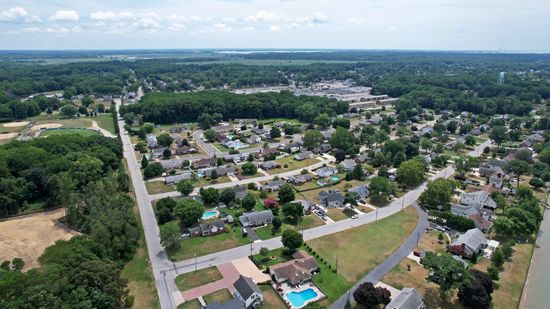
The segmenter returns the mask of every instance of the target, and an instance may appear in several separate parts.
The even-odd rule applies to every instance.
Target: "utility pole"
[[[253,243],[251,240],[250,247],[250,256],[252,259],[253,253]]]
[[[378,208],[376,208],[375,217],[375,223],[377,223],[378,212]]]
[[[404,209],[404,205],[405,193],[402,198],[402,212]]]

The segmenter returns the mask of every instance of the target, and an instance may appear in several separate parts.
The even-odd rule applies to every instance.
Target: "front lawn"
[[[222,274],[219,271],[216,266],[212,266],[207,268],[198,270],[193,272],[182,274],[176,277],[175,280],[176,284],[180,291],[184,291],[213,282],[219,280],[223,278]]]
[[[171,185],[166,185],[164,181],[160,180],[158,181],[146,181],[145,184],[147,190],[149,194],[156,194],[169,192],[176,191],[176,190],[175,186]]]
[[[404,212],[399,212],[387,218],[382,219],[377,222],[355,228],[330,235],[309,241],[308,244],[322,257],[334,265],[337,255],[339,263],[339,273],[350,283],[356,282],[384,260],[388,256],[397,249],[408,236],[415,227],[418,219],[417,213],[413,207],[406,207]]]
[[[335,208],[332,208],[328,209],[328,217],[335,221],[339,221],[343,220],[348,219],[348,216],[340,209]]]
[[[202,307],[198,299],[194,299],[192,300],[187,301],[184,303],[180,304],[177,308],[178,309],[201,309]]]
[[[176,261],[188,259],[192,258],[194,255],[201,256],[229,249],[243,245],[249,244],[250,242],[248,238],[242,236],[242,232],[240,227],[236,226],[237,227],[231,227],[229,232],[207,237],[198,237],[179,240],[177,248],[172,248],[167,250],[169,256],[171,260]]]
[[[279,231],[274,234],[272,232],[272,225],[263,226],[255,229],[257,236],[262,240],[264,240],[279,236],[281,236],[283,231],[287,229],[294,229],[299,231],[319,226],[324,225],[324,223],[320,218],[313,214],[309,214],[311,215],[306,215],[302,218],[301,222],[296,225],[292,225],[288,223],[283,220],[283,224],[279,230]]]
[[[272,169],[267,171],[270,175],[272,175],[293,170],[300,170],[305,168],[309,165],[312,165],[319,162],[319,160],[315,158],[301,161],[294,160],[293,155],[289,155],[289,156],[279,159],[275,160],[275,162],[279,163],[281,167],[281,168]]]
[[[231,293],[228,289],[224,289],[217,291],[204,296],[203,297],[204,301],[208,304],[216,302],[219,303],[223,303],[229,301],[233,299],[233,297]]]

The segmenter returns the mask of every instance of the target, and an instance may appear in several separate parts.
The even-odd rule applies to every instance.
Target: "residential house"
[[[478,254],[482,252],[486,245],[487,241],[482,231],[477,228],[475,228],[467,231],[451,243],[450,247],[450,251],[455,254],[459,255],[466,258],[470,258],[474,254]]]
[[[159,158],[163,156],[164,148],[153,148],[152,151],[152,156],[155,158]]]
[[[458,137],[444,145],[447,150],[451,150],[459,143],[464,145],[465,143],[465,139],[462,137]]]
[[[216,133],[215,138],[217,142],[222,143],[226,143],[231,140],[224,134],[220,133]]]
[[[345,198],[340,192],[339,190],[330,190],[326,191],[322,190],[324,191],[319,192],[318,197],[319,200],[322,205],[329,208],[335,208],[343,206],[343,205]]]
[[[223,158],[225,160],[223,161],[232,162],[236,164],[246,161],[248,157],[248,154],[240,153],[238,154],[225,155]]]
[[[422,295],[414,288],[403,288],[398,295],[393,298],[386,306],[385,309],[423,309],[427,308],[423,301]]]
[[[239,217],[240,224],[244,227],[251,227],[260,226],[271,223],[274,216],[271,210],[264,210],[266,211],[257,212],[255,211],[243,213],[244,214]]]
[[[311,201],[307,200],[299,199],[300,200],[295,200],[290,203],[296,204],[300,204],[303,208],[304,215],[305,214],[310,212],[310,211],[314,206],[314,205]]]
[[[328,153],[331,149],[332,148],[330,144],[321,144],[313,149],[313,153],[317,154],[321,154]]]
[[[169,135],[174,139],[174,143],[179,147],[181,147],[183,142],[183,139],[180,134],[176,134],[174,133]]]
[[[293,184],[294,185],[301,185],[312,180],[312,179],[311,175],[307,174],[303,175],[289,176],[287,179],[288,182]]]
[[[181,146],[176,149],[176,154],[179,155],[184,155],[188,154],[197,153],[198,151],[196,148],[188,146]]]
[[[479,172],[481,176],[486,177],[488,177],[496,173],[498,174],[505,175],[505,173],[503,169],[505,165],[507,165],[509,161],[505,160],[491,159],[489,162],[483,165],[479,168]]]
[[[363,153],[365,154],[361,154],[357,156],[356,155],[355,161],[357,164],[361,164],[367,162],[369,159],[369,157],[367,153]]]
[[[246,142],[249,144],[254,144],[259,143],[263,140],[262,139],[260,136],[256,135],[252,135],[246,139]]]
[[[420,137],[422,137],[426,135],[432,135],[434,130],[432,126],[425,126],[416,132],[416,135]]]
[[[377,125],[383,120],[381,116],[378,115],[374,115],[370,118],[366,120],[367,124],[373,125]]]
[[[489,180],[489,184],[496,188],[497,189],[501,190],[504,184],[504,177],[501,177],[500,174],[497,173],[490,176]]]
[[[264,159],[264,161],[267,156],[275,156],[278,154],[278,150],[274,148],[261,148],[257,155],[260,158]]]
[[[195,237],[202,236],[202,237],[219,234],[225,232],[226,230],[223,220],[217,220],[215,221],[203,223],[198,226],[187,229],[191,237]]]
[[[215,157],[212,157],[208,158],[204,158],[197,160],[193,162],[193,166],[196,170],[197,169],[212,167],[216,166],[217,162],[217,158]]]
[[[168,185],[173,185],[178,183],[183,180],[188,180],[192,179],[192,173],[188,172],[179,174],[175,175],[167,176],[165,178],[165,184]]]
[[[485,209],[478,208],[478,206],[470,206],[454,204],[451,204],[451,208],[450,210],[452,214],[460,216],[466,217],[473,221],[476,227],[485,233],[489,232],[493,225],[492,220],[492,213]]]
[[[491,197],[489,192],[485,191],[478,191],[474,192],[468,193],[463,193],[460,197],[460,204],[462,205],[475,206],[479,208],[487,208],[493,211],[496,209],[497,205],[495,201]]]
[[[275,180],[267,182],[265,185],[262,186],[262,190],[269,192],[273,192],[277,191],[281,188],[284,183],[282,180]]]
[[[310,158],[312,154],[312,152],[310,151],[304,151],[300,153],[294,155],[294,160],[298,161],[302,161]]]
[[[228,132],[234,129],[233,125],[227,124],[220,124],[220,125],[212,127],[212,128],[215,132],[220,133]]]
[[[217,174],[218,177],[229,176],[230,176],[234,175],[235,171],[234,167],[230,166],[219,166],[217,167],[207,168],[202,170],[200,170],[204,172],[204,176],[207,177],[211,177],[213,171],[215,170]]]
[[[326,178],[331,176],[337,173],[338,171],[335,167],[327,166],[326,167],[322,167],[316,170],[315,172],[319,178]]]
[[[280,164],[274,161],[266,161],[259,164],[259,167],[264,170],[269,170],[279,168],[282,166]]]
[[[368,186],[366,185],[360,185],[360,186],[350,189],[349,192],[357,193],[359,197],[359,199],[363,200],[367,198],[369,194]]]
[[[357,163],[352,159],[344,159],[340,164],[340,165],[343,169],[344,170],[348,172],[352,171]]]
[[[157,148],[158,146],[158,144],[156,136],[153,134],[147,134],[146,137],[146,142],[148,147],[152,149]]]
[[[298,251],[292,255],[294,259],[289,261],[271,266],[269,271],[273,281],[279,284],[285,282],[291,286],[294,286],[302,284],[311,280],[315,272],[319,270],[319,266],[315,258],[303,251]]]
[[[244,186],[238,186],[238,185],[233,188],[235,192],[235,198],[236,200],[240,200],[244,198],[245,195],[246,197],[247,192],[247,188]]]
[[[264,298],[262,292],[258,286],[253,282],[251,278],[245,277],[241,275],[235,282],[233,286],[235,290],[234,294],[235,298],[243,302],[246,309],[257,308],[261,307],[263,303]]]
[[[181,169],[184,160],[182,159],[172,159],[168,160],[161,160],[160,163],[165,170],[168,170]]]

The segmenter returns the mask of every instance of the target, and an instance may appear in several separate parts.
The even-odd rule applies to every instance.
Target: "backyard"
[[[188,273],[182,274],[176,277],[175,281],[177,286],[180,291],[184,291],[213,282],[219,280],[223,278],[222,274],[219,271],[216,266],[212,266],[207,268]]]
[[[320,218],[313,214],[309,214],[304,216],[301,221],[301,222],[296,225],[292,225],[287,222],[283,219],[283,224],[280,229],[276,233],[272,234],[272,225],[263,226],[255,229],[257,236],[262,240],[264,240],[279,236],[281,236],[283,231],[287,229],[294,229],[296,230],[307,229],[319,226],[324,225],[324,223]]]

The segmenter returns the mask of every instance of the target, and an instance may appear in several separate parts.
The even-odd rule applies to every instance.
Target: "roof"
[[[456,215],[468,217],[468,216],[479,213],[479,209],[475,206],[461,205],[455,204],[451,204],[451,213]]]
[[[296,284],[308,280],[312,278],[311,272],[318,269],[318,265],[314,257],[308,255],[304,252],[297,255],[293,255],[300,258],[274,265],[269,268],[274,273],[276,277],[282,278],[286,278],[291,284]]]
[[[478,191],[474,192],[464,193],[460,196],[460,204],[465,205],[483,205],[487,204],[489,198],[489,192],[485,191]]]
[[[244,309],[245,305],[241,300],[237,299],[233,299],[231,300],[226,302],[222,304],[217,302],[208,303],[205,309]]]
[[[241,275],[233,284],[234,287],[236,291],[240,294],[242,298],[246,300],[247,299],[255,293],[259,294],[263,294],[262,293],[258,286],[253,282],[251,278],[245,277]]]
[[[354,192],[358,194],[359,194],[360,198],[364,198],[368,196],[369,195],[369,191],[367,185],[362,185],[357,187],[356,187],[349,190],[349,192]]]
[[[386,305],[385,309],[416,309],[421,308],[424,304],[422,296],[416,289],[412,288],[403,288],[399,294],[391,300],[391,302]]]
[[[453,240],[452,246],[460,245],[464,244],[466,246],[470,248],[474,251],[478,251],[487,241],[484,234],[478,228],[474,228],[467,231],[463,234],[458,237],[454,242]]]
[[[284,181],[280,180],[272,180],[274,181],[270,181],[266,183],[265,187],[279,187],[283,185],[284,183]]]
[[[169,176],[165,177],[165,182],[170,183],[178,183],[182,180],[186,179],[190,179],[192,178],[192,174],[190,173],[181,173],[183,174],[172,175],[174,176]]]
[[[324,201],[327,203],[338,201],[342,202],[346,199],[345,198],[340,192],[341,191],[328,190],[330,191],[320,191],[318,195],[320,200]]]
[[[221,220],[216,220],[216,221],[200,224],[200,227],[201,231],[210,230],[215,227],[219,229],[221,229],[225,227],[225,225],[223,221]]]
[[[272,219],[273,218],[273,214],[271,210],[266,210],[264,211],[258,212],[252,211],[254,212],[247,212],[240,216],[239,219],[240,222],[251,222],[264,221],[268,219]]]

